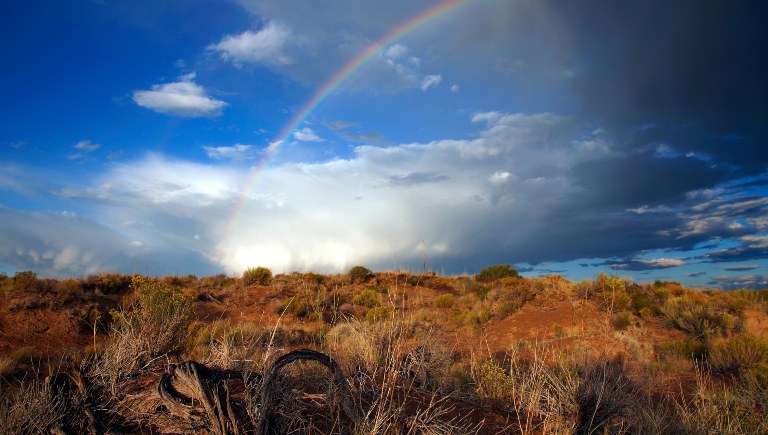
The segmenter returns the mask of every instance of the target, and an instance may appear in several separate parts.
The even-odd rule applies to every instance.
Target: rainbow
[[[473,0],[446,0],[433,7],[426,10],[398,25],[358,54],[327,80],[297,112],[281,130],[279,134],[265,150],[264,155],[259,164],[251,173],[231,216],[224,229],[224,239],[228,238],[231,229],[239,218],[248,199],[250,192],[254,190],[259,178],[269,163],[279,151],[282,145],[306,119],[317,108],[341,85],[378,53],[398,39],[417,28]]]

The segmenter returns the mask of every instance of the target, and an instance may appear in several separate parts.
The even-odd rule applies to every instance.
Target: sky
[[[558,273],[572,280],[591,278],[602,272],[643,282],[673,280],[698,288],[768,288],[768,3],[697,0],[631,2],[530,0],[331,0],[320,2],[289,0],[28,0],[0,5],[0,273],[34,270],[39,276],[80,277],[105,271],[159,275],[239,275],[248,267],[267,266],[275,273],[303,272],[338,273],[360,264],[375,270],[421,270],[426,251],[428,269],[445,275],[472,274],[490,264],[512,264],[527,277]]]

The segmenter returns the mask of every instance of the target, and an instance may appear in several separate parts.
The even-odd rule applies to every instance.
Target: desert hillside
[[[768,433],[768,291],[689,290],[674,282],[639,284],[603,273],[592,280],[570,282],[557,275],[524,279],[507,265],[495,265],[474,276],[451,277],[399,272],[377,272],[359,266],[342,275],[299,274],[274,275],[266,268],[251,268],[240,277],[150,277],[104,274],[77,280],[45,280],[28,271],[0,277],[0,433],[394,433]]]

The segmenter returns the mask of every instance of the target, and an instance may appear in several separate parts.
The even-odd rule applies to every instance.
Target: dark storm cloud
[[[618,158],[585,162],[573,168],[571,174],[576,185],[585,188],[589,203],[625,207],[634,207],[663,204],[670,200],[679,200],[682,195],[693,190],[710,187],[722,181],[726,174],[722,169],[714,168],[705,162],[690,158],[659,159],[650,154],[632,154]]]
[[[768,288],[768,276],[762,275],[751,275],[747,276],[715,276],[707,283],[717,288],[721,288],[726,290],[730,290],[743,288],[752,289],[761,289]]]
[[[579,60],[573,80],[573,89],[583,108],[618,136],[637,146],[653,142],[665,142],[682,151],[696,151],[713,155],[717,161],[735,164],[752,172],[763,171],[768,160],[768,104],[768,87],[765,80],[768,75],[768,25],[768,2],[679,1],[629,2],[609,2],[586,0],[554,5],[550,8],[565,30],[563,38],[570,42],[574,57]],[[633,129],[650,125],[655,127],[643,135],[632,137]]]
[[[757,247],[741,246],[736,248],[720,250],[708,253],[703,256],[704,259],[715,263],[745,261],[763,259],[768,259],[768,248],[764,247]]]

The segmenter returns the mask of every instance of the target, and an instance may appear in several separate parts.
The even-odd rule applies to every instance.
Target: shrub
[[[644,309],[652,307],[652,302],[646,294],[639,292],[632,294],[632,306],[636,313],[640,313]]]
[[[297,317],[302,318],[306,317],[313,311],[311,306],[304,300],[300,298],[296,297],[292,297],[285,300],[283,304],[278,308],[277,313],[278,315],[284,311],[291,314],[295,315]]]
[[[355,266],[350,269],[348,273],[348,277],[351,283],[356,284],[367,282],[374,274],[367,268],[363,266]]]
[[[303,274],[303,279],[304,283],[316,285],[324,284],[323,283],[325,279],[325,276],[318,274],[310,272]]]
[[[128,275],[124,275],[113,273],[104,273],[97,275],[90,275],[83,284],[83,290],[90,293],[113,294],[124,293],[131,287],[132,277]]]
[[[484,309],[477,311],[476,311],[466,309],[452,313],[449,317],[449,319],[458,326],[467,326],[471,328],[478,328],[490,320],[491,314],[488,309]]]
[[[132,281],[132,287],[138,294],[138,305],[128,312],[114,312],[115,332],[118,338],[124,341],[123,345],[132,346],[137,355],[144,351],[151,357],[167,353],[180,351],[184,343],[193,312],[191,299],[177,290],[172,289],[157,279],[136,275]]]
[[[452,307],[454,303],[454,299],[453,295],[449,294],[445,294],[439,296],[434,299],[434,303],[436,307],[443,308],[450,308]]]
[[[483,286],[477,286],[474,290],[474,292],[478,299],[482,300],[486,299],[491,289],[489,287]]]
[[[83,287],[79,280],[71,279],[66,279],[57,283],[56,290],[60,297],[65,299],[78,296],[82,294]]]
[[[517,271],[509,264],[500,264],[496,265],[489,266],[483,269],[476,275],[475,274],[475,279],[482,281],[494,280],[504,278],[511,277],[515,277],[519,276]]]
[[[0,356],[0,378],[7,377],[13,374],[16,368],[17,363],[16,359],[12,358],[13,357]]]
[[[670,298],[661,309],[661,313],[671,324],[677,328],[690,333],[700,340],[705,341],[727,332],[735,325],[735,318],[725,313],[718,313],[706,306],[701,302],[692,299],[686,296]]]
[[[393,311],[391,307],[383,306],[379,306],[368,310],[365,315],[366,321],[374,322],[388,319],[392,317]]]
[[[656,353],[658,359],[667,359],[673,356],[680,356],[691,359],[700,360],[707,354],[707,348],[705,345],[689,339],[685,339],[674,341],[661,343],[657,346]]]
[[[632,324],[631,319],[630,313],[626,312],[616,314],[612,319],[611,322],[614,327],[619,330],[624,330],[628,328]]]
[[[357,305],[362,306],[369,308],[373,308],[380,305],[380,296],[377,292],[370,290],[366,289],[361,292],[353,297],[352,302]]]
[[[603,357],[582,368],[581,381],[576,390],[574,398],[578,408],[578,418],[575,432],[587,434],[596,433],[616,433],[626,425],[626,421],[632,412],[633,408],[638,406],[639,399],[638,388],[629,378],[626,368],[621,359],[609,360]]]
[[[14,288],[19,291],[36,291],[38,288],[38,281],[37,276],[34,272],[30,271],[21,271],[15,273],[13,278],[14,282]]]
[[[729,339],[721,339],[714,342],[709,350],[708,361],[713,372],[717,374],[727,374],[740,375],[750,371],[760,366],[768,363],[768,341],[763,337],[748,333],[737,335]]]
[[[557,338],[563,338],[566,336],[566,332],[564,327],[561,324],[557,323],[553,323],[552,325],[552,329],[553,335]]]
[[[523,299],[513,299],[501,302],[496,308],[496,313],[500,319],[508,316],[513,314],[520,309],[523,305]]]
[[[514,381],[505,370],[499,364],[492,360],[486,360],[474,375],[475,387],[475,392],[482,401],[490,401],[491,406],[501,406],[508,401],[509,397],[513,390]]]
[[[423,286],[424,284],[424,279],[419,275],[410,275],[405,278],[405,283],[412,286],[416,287],[417,286]]]
[[[368,290],[374,291],[378,293],[385,294],[389,293],[389,288],[385,286],[379,285],[371,285],[366,287],[367,291]]]
[[[257,267],[253,268],[250,268],[244,271],[242,277],[242,283],[244,286],[259,285],[264,285],[262,286],[270,285],[272,280],[272,274],[271,270],[265,267]]]

